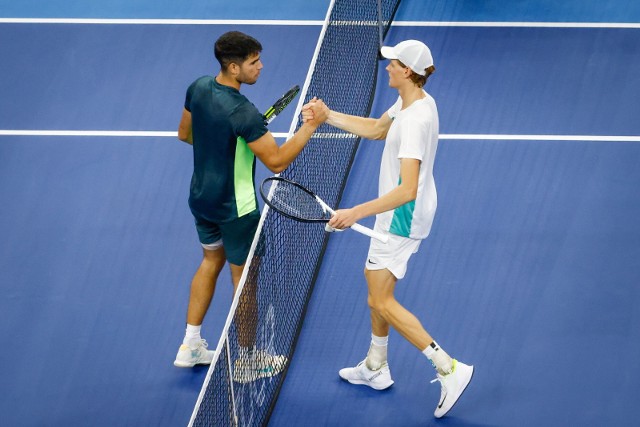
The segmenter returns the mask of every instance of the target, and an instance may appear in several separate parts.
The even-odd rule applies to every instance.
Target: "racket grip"
[[[366,235],[370,237],[378,240],[386,244],[388,241],[388,236],[361,225],[355,222],[350,228],[362,234]]]

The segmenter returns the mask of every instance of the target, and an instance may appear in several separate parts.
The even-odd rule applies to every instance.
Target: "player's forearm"
[[[346,114],[331,110],[327,119],[327,123],[335,127],[368,139],[383,139],[386,137],[386,133],[377,126],[378,121],[373,118],[367,118],[356,116]]]
[[[357,213],[358,219],[375,215],[394,209],[416,199],[416,190],[407,186],[400,185],[388,193],[380,197],[356,206],[353,208]]]
[[[279,173],[288,167],[304,148],[315,131],[316,130],[316,126],[306,123],[305,122],[291,138],[278,148],[278,152],[276,157],[276,161],[270,169],[275,173]]]

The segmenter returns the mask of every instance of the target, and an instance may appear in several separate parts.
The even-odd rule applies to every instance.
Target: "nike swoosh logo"
[[[372,261],[370,260],[372,259],[368,259],[368,262],[371,264],[375,265],[378,264]]]
[[[443,398],[438,406],[439,410],[443,405],[445,400],[446,400],[447,394],[445,394],[444,398]]]

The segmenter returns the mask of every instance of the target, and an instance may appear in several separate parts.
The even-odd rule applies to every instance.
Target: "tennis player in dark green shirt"
[[[266,127],[261,112],[239,91],[242,84],[256,84],[263,66],[260,55],[263,47],[255,38],[234,30],[224,34],[215,42],[215,55],[222,68],[216,77],[207,76],[199,78],[189,86],[178,132],[179,139],[193,145],[194,155],[194,171],[192,176],[189,201],[204,254],[202,262],[192,279],[185,337],[173,365],[180,367],[191,367],[197,364],[211,364],[214,352],[207,349],[207,342],[201,338],[200,328],[213,296],[218,275],[228,260],[235,292],[239,282],[260,217],[254,184],[255,156],[274,173],[282,172],[303,149],[316,129],[327,117],[321,100],[314,100],[308,105],[315,110],[314,120],[303,124],[293,137],[279,147]],[[244,315],[243,310],[252,309],[250,303],[238,305],[240,323],[239,332],[239,344],[258,365],[254,366],[259,376],[271,376],[281,371],[286,361],[283,356],[274,356],[253,348],[256,326],[254,316]],[[245,372],[244,380],[255,379],[255,372]],[[253,286],[247,282],[244,294],[255,295],[247,286]],[[243,380],[237,371],[233,378]]]

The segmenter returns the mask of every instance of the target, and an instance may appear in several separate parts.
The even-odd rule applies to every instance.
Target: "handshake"
[[[320,99],[314,97],[306,104],[302,108],[301,114],[303,123],[307,123],[313,125],[317,127],[324,123],[329,117],[331,111],[324,102]]]

